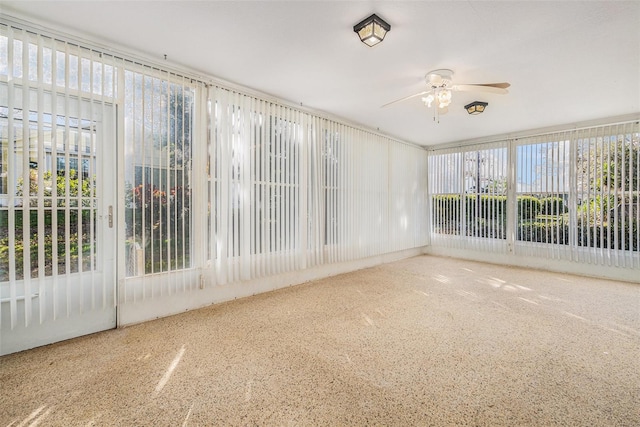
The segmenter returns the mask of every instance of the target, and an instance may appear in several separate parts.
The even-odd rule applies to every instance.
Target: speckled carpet
[[[584,426],[640,426],[640,285],[592,279],[436,257],[421,256],[121,329],[104,332],[0,358],[0,425],[202,426],[206,425],[309,426],[373,425]]]

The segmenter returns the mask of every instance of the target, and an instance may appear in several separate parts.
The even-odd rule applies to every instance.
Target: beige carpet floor
[[[592,426],[640,426],[640,285],[601,280],[427,256],[421,256],[121,329],[100,333],[0,358],[0,425],[209,426],[228,425],[269,426],[363,425]]]

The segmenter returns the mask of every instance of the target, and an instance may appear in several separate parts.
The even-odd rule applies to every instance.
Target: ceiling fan
[[[414,98],[422,96],[422,101],[430,108],[435,101],[437,108],[438,114],[445,114],[452,99],[452,92],[459,91],[472,91],[499,94],[504,94],[509,93],[507,89],[511,84],[506,82],[498,83],[470,84],[452,84],[453,71],[449,69],[437,69],[426,74],[425,78],[427,85],[427,89],[423,91],[388,103],[382,106],[383,108],[389,106]]]

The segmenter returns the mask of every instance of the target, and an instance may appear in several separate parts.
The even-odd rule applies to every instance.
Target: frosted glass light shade
[[[366,18],[354,26],[354,32],[356,32],[362,42],[371,47],[376,45],[383,41],[386,34],[390,29],[390,25],[375,14],[373,14]]]
[[[469,104],[468,104],[464,107],[470,115],[474,115],[481,114],[485,109],[488,104],[488,103],[485,102],[475,101]]]

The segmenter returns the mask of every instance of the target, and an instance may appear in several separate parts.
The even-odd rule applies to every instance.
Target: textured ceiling
[[[29,2],[1,1],[2,13],[36,22],[84,38],[160,61],[167,55],[169,62],[347,119],[412,143],[432,145],[640,112],[640,2],[588,1],[541,2],[419,1],[272,1],[250,2],[189,1],[155,2],[117,1]],[[455,92],[449,113],[435,123],[432,114],[418,99],[380,109],[384,103],[424,90],[424,74],[436,68],[454,69],[454,83],[511,82],[508,95]],[[371,49],[360,42],[351,27],[374,11],[393,26],[383,43]],[[483,115],[469,116],[462,107],[473,99],[490,103]]]

